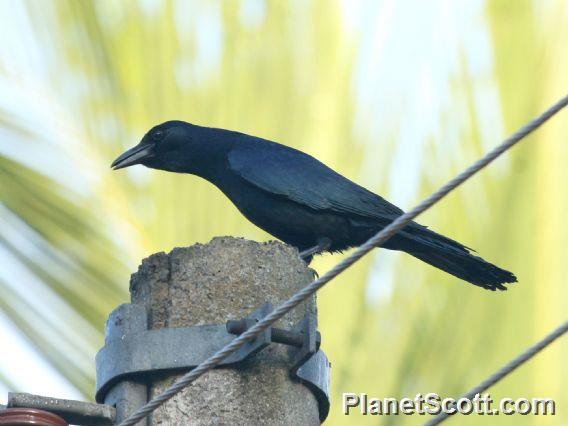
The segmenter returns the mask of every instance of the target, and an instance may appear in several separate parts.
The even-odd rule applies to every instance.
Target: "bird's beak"
[[[151,155],[151,145],[138,145],[128,150],[115,159],[111,166],[112,170],[116,170],[140,163],[142,159],[146,158]]]

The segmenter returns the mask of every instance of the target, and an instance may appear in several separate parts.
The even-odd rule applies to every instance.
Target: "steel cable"
[[[467,399],[472,400],[477,394],[482,392],[492,386],[533,357],[549,345],[568,331],[568,320],[541,340],[529,348],[505,365],[485,380],[458,399]],[[424,426],[434,426],[439,424],[449,417],[453,415],[448,413],[440,413],[425,423]]]

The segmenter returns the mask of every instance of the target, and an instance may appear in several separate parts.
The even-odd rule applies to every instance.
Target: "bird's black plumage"
[[[137,146],[119,156],[111,166],[116,169],[136,164],[174,172],[195,174],[215,184],[250,221],[285,242],[304,250],[326,242],[328,251],[340,251],[363,243],[404,212],[399,208],[334,171],[308,154],[271,141],[233,131],[198,126],[180,121],[170,121],[152,128]],[[412,221],[408,226],[385,243],[384,248],[404,251],[438,268],[478,286],[489,289],[507,289],[503,284],[517,281],[514,275],[470,253],[469,249],[460,243],[436,233]]]

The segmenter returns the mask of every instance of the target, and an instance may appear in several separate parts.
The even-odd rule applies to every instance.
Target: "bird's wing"
[[[340,213],[381,220],[392,220],[403,213],[400,209],[379,196],[352,182],[309,155],[286,146],[246,135],[248,137],[237,140],[228,154],[228,162],[230,169],[252,184],[268,192],[282,196],[316,210],[329,210]]]

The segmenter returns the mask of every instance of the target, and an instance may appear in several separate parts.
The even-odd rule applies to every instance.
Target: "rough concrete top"
[[[276,306],[313,280],[314,274],[299,257],[296,249],[279,242],[259,243],[238,238],[219,237],[206,244],[197,244],[190,247],[176,248],[169,253],[158,253],[144,259],[138,271],[131,276],[131,302],[145,305],[148,313],[148,328],[177,327],[207,324],[221,324],[230,319],[241,319],[267,301]],[[317,401],[307,387],[290,379],[288,347],[273,343],[239,368],[217,369],[208,373],[165,404],[152,415],[152,425],[320,425]],[[316,313],[315,298],[298,307],[279,322],[278,326],[288,328],[304,317],[307,309]],[[149,392],[154,395],[164,390],[176,376],[171,376],[155,381]]]
[[[299,257],[296,248],[274,241],[262,243],[232,237],[216,237],[206,244],[198,244],[188,247],[175,248],[168,254],[162,252],[154,254],[143,260],[139,270],[132,275],[130,285],[132,303],[146,304],[150,316],[148,328],[175,327],[219,323],[245,316],[266,301],[276,304],[290,297],[293,293],[313,280],[314,274]],[[287,317],[289,325],[303,317],[303,313]]]

